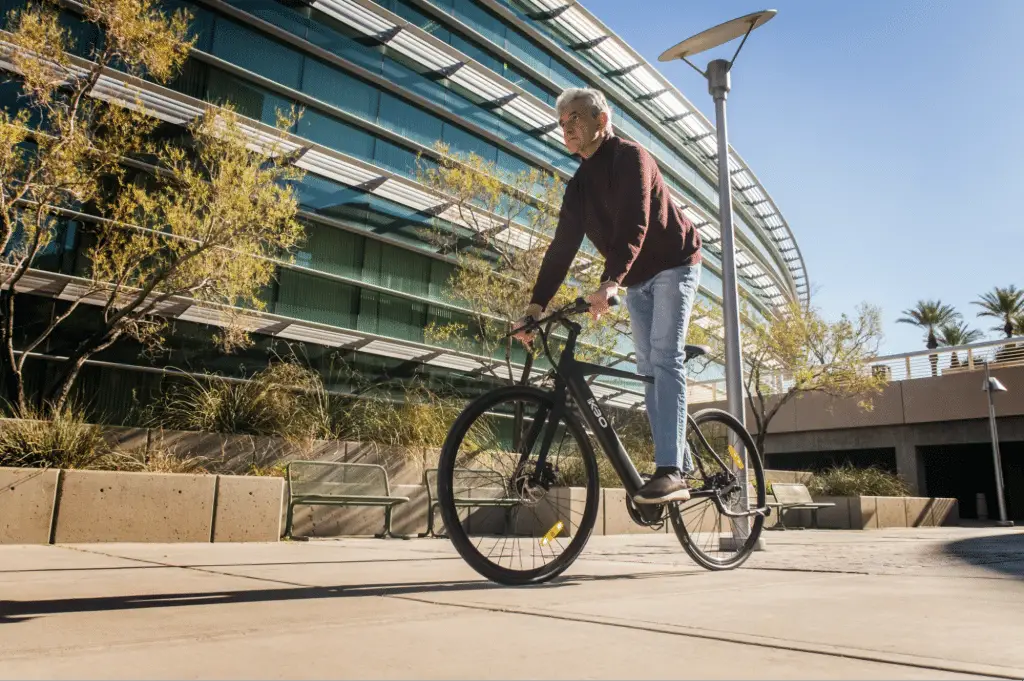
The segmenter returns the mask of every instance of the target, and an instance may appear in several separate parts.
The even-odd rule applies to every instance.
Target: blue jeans
[[[699,281],[701,265],[682,266],[660,272],[650,279],[627,289],[626,302],[629,311],[639,374],[654,377],[654,384],[646,384],[646,406],[654,440],[655,462],[658,467],[678,467],[685,473],[693,468],[685,437],[687,400],[684,364],[684,349],[689,321]]]

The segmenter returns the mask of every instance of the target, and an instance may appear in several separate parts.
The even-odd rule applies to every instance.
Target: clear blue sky
[[[781,0],[762,6],[748,0],[581,0],[582,4],[656,66],[712,121],[714,109],[704,81],[683,62],[657,63],[662,50],[712,25],[767,7],[779,10],[776,18],[752,34],[733,69],[729,114],[730,141],[768,189],[798,237],[820,308],[833,317],[865,301],[881,306],[885,319],[884,353],[922,349],[922,334],[913,327],[895,323],[901,311],[923,298],[939,298],[960,310],[971,327],[984,329],[994,339],[992,319],[975,317],[977,294],[1012,283],[1024,288],[1024,68],[1024,0]],[[738,41],[696,59],[703,68],[708,58],[731,57]]]

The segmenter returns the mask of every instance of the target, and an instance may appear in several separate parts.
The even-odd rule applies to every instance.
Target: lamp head
[[[659,61],[665,62],[677,59],[685,59],[731,41],[750,32],[770,20],[776,15],[777,11],[772,9],[768,9],[746,15],[708,29],[687,39],[663,52],[659,57]]]
[[[995,377],[988,377],[983,383],[982,390],[985,392],[990,392],[994,393],[1001,392],[1007,392],[1007,388]]]

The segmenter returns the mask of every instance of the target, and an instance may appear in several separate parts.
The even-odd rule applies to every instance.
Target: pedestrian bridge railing
[[[903,381],[951,375],[975,371],[984,371],[985,363],[989,363],[992,369],[1020,366],[1024,366],[1024,335],[1010,338],[952,347],[943,347],[877,357],[866,363],[862,370],[867,373],[883,375],[891,382]],[[689,382],[689,401],[693,403],[714,402],[726,399],[724,379],[706,381],[694,380]],[[766,379],[769,392],[777,394],[788,390],[792,383],[791,377],[777,374]]]

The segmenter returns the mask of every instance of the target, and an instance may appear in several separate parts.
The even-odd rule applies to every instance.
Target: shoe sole
[[[639,504],[653,505],[673,502],[688,501],[691,497],[688,489],[682,489],[660,497],[644,497],[637,495],[633,497],[634,503]]]

